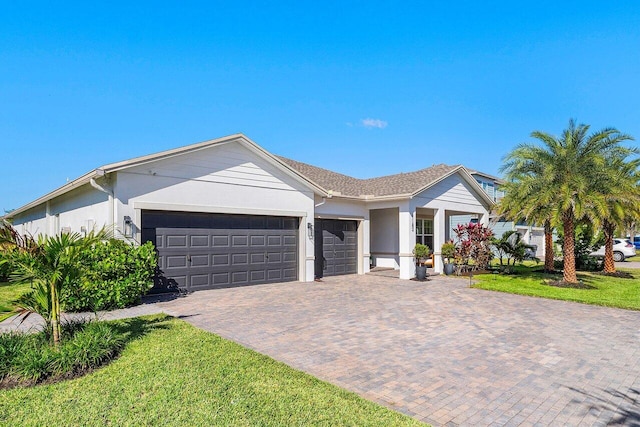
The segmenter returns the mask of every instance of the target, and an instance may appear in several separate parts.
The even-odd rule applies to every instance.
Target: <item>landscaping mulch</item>
[[[603,276],[613,277],[627,279],[633,279],[635,278],[632,273],[620,271],[615,271],[617,272],[598,272],[593,274],[595,274]]]
[[[567,282],[560,280],[557,281],[546,281],[542,283],[547,284],[545,285],[561,288],[586,289],[597,289],[596,287],[580,282],[575,283]]]

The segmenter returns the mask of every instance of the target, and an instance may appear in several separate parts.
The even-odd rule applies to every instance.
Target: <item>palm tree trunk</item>
[[[554,263],[553,242],[553,238],[552,234],[553,230],[550,220],[546,220],[544,223],[545,243],[545,272],[549,273],[554,271]]]
[[[569,209],[563,213],[563,230],[564,234],[563,239],[563,281],[569,283],[578,283],[576,269],[574,247],[575,249],[575,218],[572,210]]]
[[[56,286],[53,282],[50,289],[51,293],[51,303],[52,307],[51,312],[51,318],[52,334],[54,347],[58,348],[60,340],[60,315],[59,298]]]
[[[603,229],[605,240],[604,273],[615,273],[615,264],[613,256],[613,235],[615,231],[615,225],[608,221],[604,219],[603,225]]]

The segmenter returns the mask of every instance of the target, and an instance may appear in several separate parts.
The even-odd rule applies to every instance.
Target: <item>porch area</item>
[[[488,212],[481,208],[474,210],[460,210],[455,207],[428,207],[416,205],[416,199],[393,206],[373,208],[369,210],[370,230],[370,251],[372,272],[393,278],[392,274],[401,279],[410,279],[415,277],[415,262],[412,251],[416,243],[426,244],[434,254],[433,269],[428,269],[430,273],[443,273],[444,263],[440,250],[443,243],[455,237],[452,230],[457,224],[466,224],[470,222],[477,222],[488,225]]]

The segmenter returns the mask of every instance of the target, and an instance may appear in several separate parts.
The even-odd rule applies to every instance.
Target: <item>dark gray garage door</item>
[[[315,273],[316,277],[332,276],[337,275],[357,273],[357,222],[349,220],[315,219],[315,226],[314,241],[315,247]]]
[[[142,241],[154,241],[158,252],[159,262],[159,272],[156,282],[156,290],[176,287],[190,291],[235,286],[298,280],[298,218],[238,215],[202,214],[171,212],[144,211],[142,217]]]

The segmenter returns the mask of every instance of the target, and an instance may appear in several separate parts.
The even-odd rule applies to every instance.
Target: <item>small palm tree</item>
[[[563,281],[571,283],[577,283],[574,251],[576,223],[581,220],[601,221],[599,210],[593,208],[594,200],[600,201],[604,199],[601,188],[597,184],[605,176],[611,174],[609,168],[620,159],[625,160],[634,150],[621,146],[622,142],[633,139],[629,136],[621,133],[613,128],[608,128],[589,134],[589,126],[583,124],[577,125],[574,120],[570,120],[569,125],[559,138],[544,132],[535,131],[530,135],[539,141],[541,145],[526,143],[518,146],[504,158],[505,163],[502,169],[513,186],[524,188],[527,199],[543,217],[548,215],[550,223],[562,224],[563,232]]]
[[[549,273],[554,271],[553,227],[552,222],[553,214],[551,202],[555,194],[552,187],[537,177],[542,176],[542,170],[527,174],[523,174],[518,170],[511,170],[509,174],[507,183],[502,186],[506,194],[500,201],[496,209],[498,214],[503,215],[514,221],[524,220],[531,224],[544,224],[545,247],[544,270]]]
[[[78,233],[64,233],[53,236],[40,236],[30,250],[25,250],[18,240],[14,249],[3,253],[3,262],[8,262],[12,268],[8,281],[18,284],[30,284],[33,289],[18,300],[19,311],[24,319],[33,313],[39,314],[45,319],[48,328],[51,332],[54,346],[58,346],[60,339],[60,295],[63,286],[73,286],[80,282],[86,275],[85,269],[82,262],[85,254],[97,243],[107,238],[107,233],[103,230],[91,233],[84,237]]]

